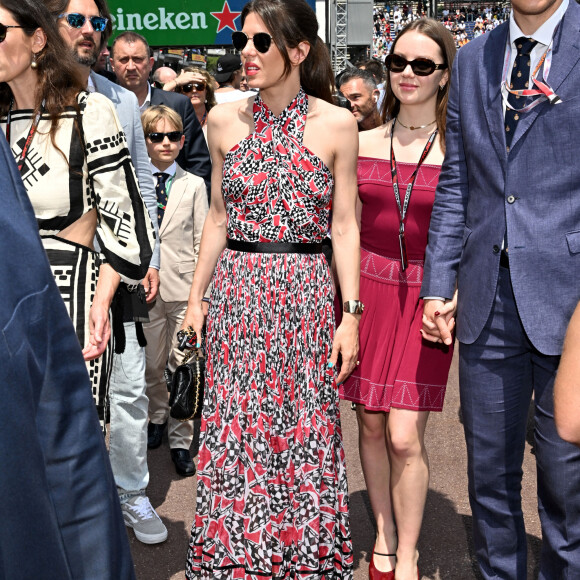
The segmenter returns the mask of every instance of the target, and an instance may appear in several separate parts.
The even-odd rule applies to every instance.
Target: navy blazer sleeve
[[[465,229],[465,216],[468,194],[467,170],[462,133],[460,106],[461,85],[460,81],[461,59],[467,52],[458,51],[453,68],[447,112],[446,139],[446,152],[436,192],[434,205],[431,216],[421,296],[438,296],[450,299],[454,295],[458,268],[462,252]]]
[[[0,216],[0,287],[2,298],[0,305],[0,386],[2,401],[0,408],[0,496],[3,500],[0,534],[0,578],[8,580],[42,577],[48,580],[109,579],[134,580],[134,571],[113,477],[91,394],[91,386],[76,334],[56,285],[38,234],[36,220],[5,139],[0,135],[0,193],[4,208]]]
[[[164,104],[179,113],[183,120],[185,137],[185,144],[177,159],[178,164],[187,171],[203,178],[208,192],[211,192],[211,160],[203,132],[192,105],[189,99],[183,95],[151,87],[151,105],[157,105]]]

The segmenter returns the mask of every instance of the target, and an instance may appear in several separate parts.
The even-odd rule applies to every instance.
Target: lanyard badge
[[[539,104],[547,100],[552,104],[557,104],[562,102],[561,98],[555,93],[548,83],[548,77],[551,69],[553,48],[553,38],[536,66],[531,76],[531,85],[537,87],[536,89],[532,88],[520,90],[514,90],[510,88],[507,79],[509,66],[511,62],[511,43],[508,42],[508,47],[502,75],[502,86],[506,92],[502,92],[504,103],[506,107],[515,111],[523,113],[530,111]],[[507,93],[517,96],[530,97],[538,96],[539,98],[521,109],[514,108],[508,101]],[[543,81],[538,80],[537,76],[542,68],[543,64]]]
[[[399,242],[401,261],[401,268],[404,272],[408,266],[407,250],[405,236],[405,220],[412,191],[419,169],[430,151],[437,134],[437,129],[431,134],[424,148],[418,163],[411,177],[406,189],[405,196],[402,207],[399,189],[396,162],[393,145],[394,126],[396,122],[395,118],[391,127],[391,155],[390,153],[392,184],[395,198],[399,212]]]

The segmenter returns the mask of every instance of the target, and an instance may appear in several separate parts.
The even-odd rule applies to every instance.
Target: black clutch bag
[[[177,367],[171,378],[171,385],[169,402],[170,410],[170,416],[180,421],[186,421],[195,418],[199,418],[202,412],[203,404],[205,380],[205,359],[201,353],[201,349],[191,349],[186,355],[181,365]],[[179,349],[182,350],[186,347],[182,348],[180,343]]]

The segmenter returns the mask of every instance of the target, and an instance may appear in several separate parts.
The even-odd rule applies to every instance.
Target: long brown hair
[[[415,31],[426,36],[431,39],[439,46],[444,62],[447,66],[448,80],[443,89],[438,91],[436,105],[436,118],[441,148],[445,152],[445,138],[447,106],[449,95],[452,67],[456,52],[455,44],[451,33],[438,21],[428,18],[421,18],[406,25],[397,36],[391,48],[390,54],[394,53],[397,41],[407,32]],[[400,103],[393,92],[390,79],[390,73],[387,72],[387,77],[385,87],[385,96],[381,110],[381,115],[384,122],[397,116],[400,108]]]
[[[243,8],[241,18],[242,28],[248,14],[253,13],[258,15],[269,31],[284,61],[284,75],[287,76],[291,70],[291,61],[286,48],[295,48],[302,42],[306,42],[311,46],[307,58],[300,64],[300,82],[306,93],[333,104],[334,80],[328,50],[318,35],[318,24],[315,13],[305,0],[251,0]]]
[[[0,5],[6,10],[10,12],[18,24],[23,27],[24,33],[28,36],[32,36],[37,29],[41,28],[46,35],[46,45],[36,56],[38,79],[35,96],[35,108],[33,117],[39,112],[42,104],[45,112],[51,119],[50,135],[52,143],[56,146],[54,139],[59,123],[59,117],[67,107],[73,106],[78,110],[76,98],[79,92],[85,88],[80,78],[76,72],[76,64],[72,57],[71,52],[61,37],[54,19],[41,0],[0,0]],[[0,83],[0,115],[7,115],[13,100],[12,92],[7,83]]]

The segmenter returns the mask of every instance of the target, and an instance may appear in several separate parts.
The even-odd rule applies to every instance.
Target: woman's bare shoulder
[[[351,112],[345,109],[318,98],[310,96],[309,112],[321,122],[328,124],[329,128],[332,127],[339,129],[351,129],[356,126],[356,121]]]
[[[391,123],[387,122],[373,129],[365,131],[361,131],[359,134],[359,156],[384,158],[385,155],[383,150],[387,139],[388,139]]]
[[[256,97],[250,97],[247,99],[241,99],[236,101],[219,104],[213,107],[208,114],[208,124],[220,126],[231,126],[232,123],[247,123],[247,120],[252,118],[253,104]]]

